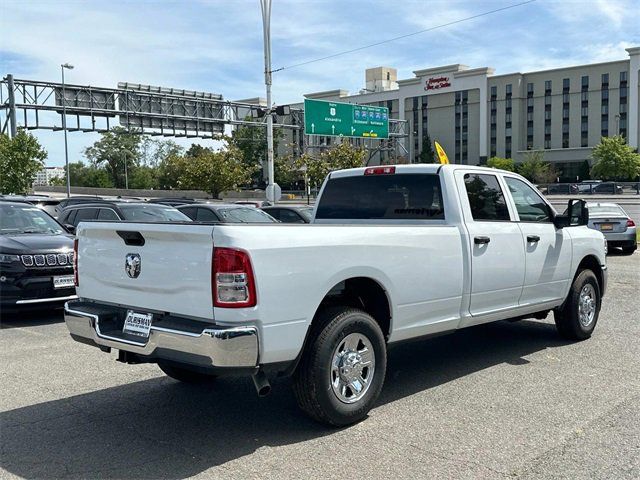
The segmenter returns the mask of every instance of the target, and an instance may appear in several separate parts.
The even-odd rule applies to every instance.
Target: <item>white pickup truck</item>
[[[568,216],[560,216],[529,182],[512,172],[460,165],[403,165],[363,168],[332,172],[325,181],[310,225],[281,224],[237,225],[192,222],[178,224],[95,222],[79,225],[75,249],[78,300],[65,304],[65,319],[72,338],[107,352],[117,348],[119,360],[128,363],[153,362],[175,380],[206,383],[223,374],[252,375],[259,394],[269,393],[269,375],[292,375],[295,395],[301,408],[317,420],[333,425],[347,425],[366,417],[384,385],[388,344],[499,320],[530,317],[543,318],[552,310],[560,335],[577,341],[590,337],[596,325],[607,280],[603,234],[587,228],[588,212],[582,200],[569,201]]]

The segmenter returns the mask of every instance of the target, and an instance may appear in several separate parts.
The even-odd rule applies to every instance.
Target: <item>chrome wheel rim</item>
[[[333,353],[330,376],[332,391],[341,402],[349,404],[359,401],[367,392],[372,382],[375,371],[375,353],[371,342],[366,336],[360,333],[351,333],[341,340]]]
[[[580,324],[584,327],[589,327],[593,321],[595,317],[597,302],[595,290],[591,284],[586,284],[582,289],[580,293],[579,299],[578,312]]]

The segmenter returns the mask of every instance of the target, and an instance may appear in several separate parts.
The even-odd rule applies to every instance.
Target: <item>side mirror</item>
[[[68,224],[63,224],[64,227],[69,233],[74,234],[75,234],[76,230],[76,228],[74,225]]]
[[[586,205],[586,201],[579,199],[570,199],[567,208],[565,215],[559,215],[554,218],[554,225],[558,228],[563,228],[569,226],[580,226],[587,225],[589,220],[589,213]]]

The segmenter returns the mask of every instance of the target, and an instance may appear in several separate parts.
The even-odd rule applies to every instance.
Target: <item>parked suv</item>
[[[74,232],[76,228],[81,221],[125,221],[148,222],[185,221],[190,221],[189,217],[172,207],[166,205],[154,204],[144,202],[136,203],[122,203],[101,202],[93,203],[81,204],[64,209],[60,215],[59,220],[69,231]]]
[[[20,307],[57,303],[61,305],[64,301],[76,298],[73,269],[74,256],[73,249],[73,238],[59,223],[43,210],[29,203],[0,201],[0,304],[3,311]]]

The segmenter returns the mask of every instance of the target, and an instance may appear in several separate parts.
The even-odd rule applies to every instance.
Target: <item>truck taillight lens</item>
[[[74,241],[73,265],[74,273],[74,282],[76,287],[79,286],[78,269],[78,240],[77,237]]]
[[[253,272],[249,255],[246,251],[228,248],[214,248],[212,271],[212,289],[213,303],[215,307],[236,308],[252,307],[256,305],[256,292]]]
[[[628,219],[627,222],[627,227],[634,227],[635,225],[634,221],[632,219]]]

